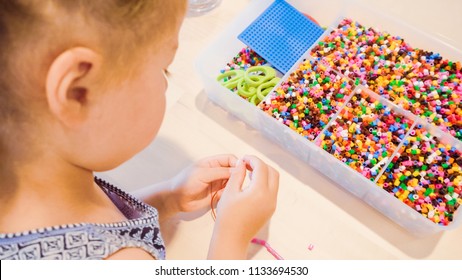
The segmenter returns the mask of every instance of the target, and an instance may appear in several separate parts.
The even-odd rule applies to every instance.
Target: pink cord
[[[265,240],[262,240],[257,238],[253,238],[251,241],[251,243],[257,244],[265,247],[269,253],[275,257],[275,259],[280,260],[284,260]]]

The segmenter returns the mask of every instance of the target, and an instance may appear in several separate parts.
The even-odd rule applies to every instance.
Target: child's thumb
[[[237,192],[241,191],[243,182],[244,182],[246,174],[246,168],[245,163],[241,160],[239,160],[236,165],[231,172],[231,174],[227,184],[227,188],[228,188],[232,191],[237,191]]]

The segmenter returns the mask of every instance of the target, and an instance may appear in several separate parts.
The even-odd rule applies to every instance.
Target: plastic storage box
[[[432,234],[445,230],[456,228],[462,223],[462,215],[456,212],[453,221],[448,225],[444,226],[436,224],[383,189],[377,186],[375,182],[368,179],[344,164],[313,142],[306,139],[287,126],[282,124],[256,106],[248,102],[221,85],[216,79],[221,70],[245,45],[238,39],[238,35],[252,23],[268,6],[272,4],[274,0],[261,0],[252,2],[208,48],[204,50],[197,60],[197,67],[204,84],[206,92],[211,100],[256,129],[291,152],[347,190],[354,194],[379,211],[414,234],[419,236]],[[354,1],[333,0],[329,1],[302,1],[288,0],[288,2],[300,11],[309,14],[321,23],[326,24],[327,30],[320,38],[321,41],[343,18],[349,18],[359,22],[364,25],[402,37],[413,46],[425,50],[438,52],[446,59],[457,61],[462,58],[461,51],[430,36],[396,19],[379,12],[360,5]],[[401,108],[384,98],[364,87],[359,85],[349,94],[348,99],[361,92],[387,106],[394,112],[402,117],[409,119],[412,128],[421,127],[445,143],[452,145],[458,150],[462,151],[462,142],[452,137],[435,126]],[[296,70],[305,59],[311,59],[309,49],[281,80],[285,81],[290,73]],[[332,125],[330,121],[323,133]],[[390,153],[396,155],[395,150]]]

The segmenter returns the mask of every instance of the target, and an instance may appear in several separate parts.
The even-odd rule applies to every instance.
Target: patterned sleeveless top
[[[157,259],[165,259],[165,247],[159,230],[158,213],[156,209],[140,201],[114,186],[96,177],[95,181],[125,216],[127,221],[103,224],[90,223],[72,224],[43,228],[19,233],[5,234],[0,233],[0,259],[104,259],[122,248],[142,248]]]

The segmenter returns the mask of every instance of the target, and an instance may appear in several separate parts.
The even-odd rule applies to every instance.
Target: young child
[[[217,215],[208,256],[213,259],[244,259],[252,238],[274,213],[279,180],[277,171],[254,156],[246,156],[240,159],[230,155],[221,155],[199,161],[167,183],[140,190],[136,198],[102,180],[94,179],[93,172],[112,169],[129,159],[149,144],[158,132],[165,110],[165,93],[167,84],[163,73],[173,59],[178,43],[178,33],[186,8],[186,1],[136,0],[107,0],[103,1],[83,0],[0,0],[0,40],[2,47],[0,54],[0,239],[0,259],[165,259],[165,249],[159,229],[159,220],[167,219],[179,212],[197,211],[210,206],[211,194],[218,193]],[[252,174],[249,186],[242,189],[247,170]]]

